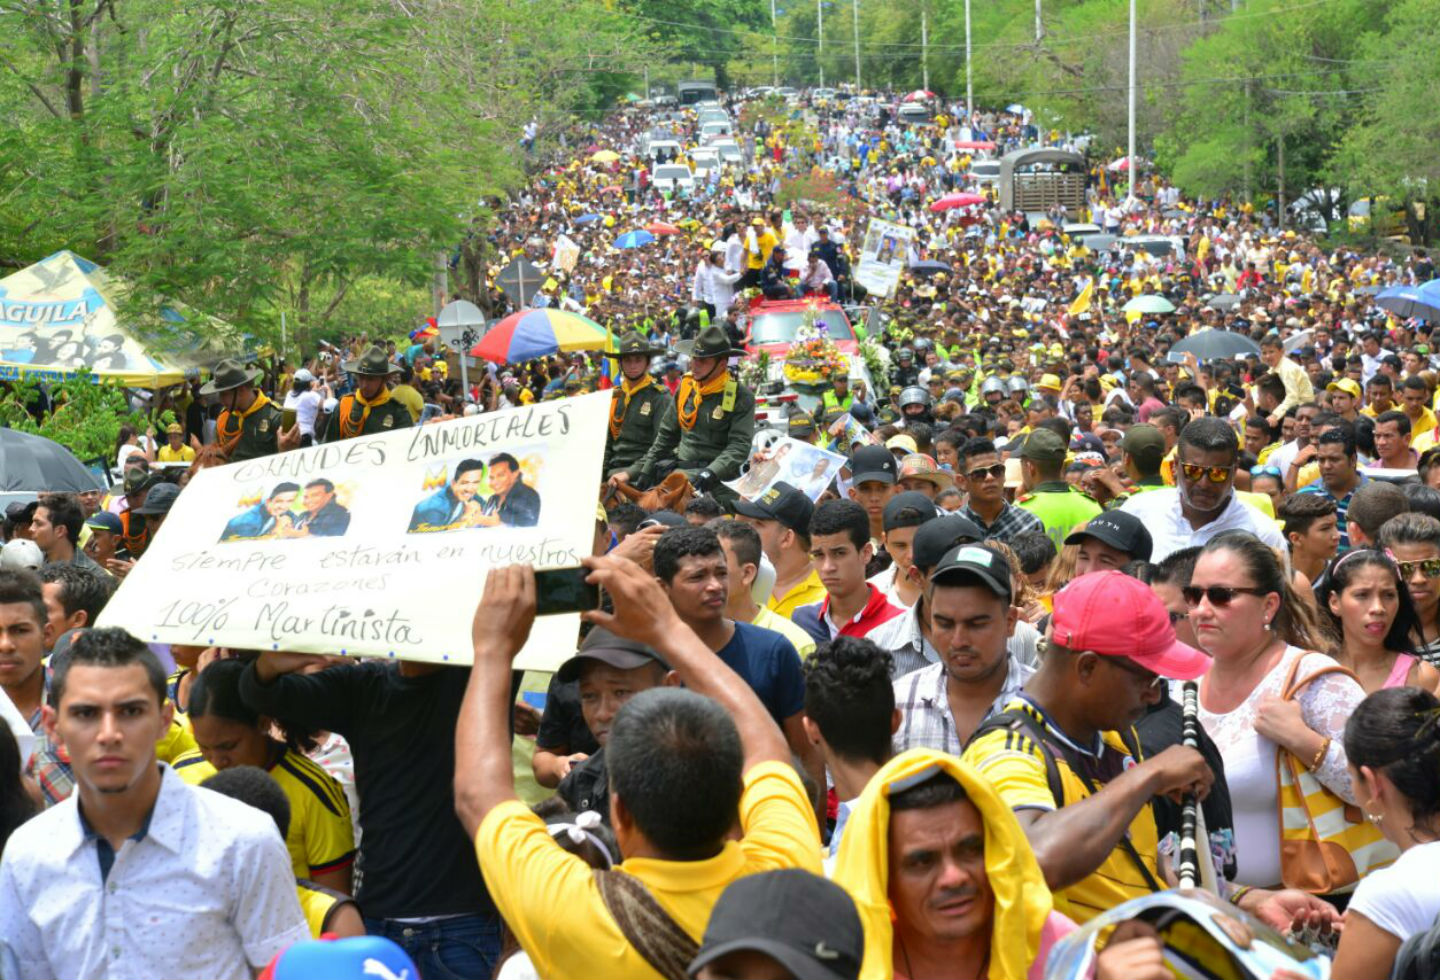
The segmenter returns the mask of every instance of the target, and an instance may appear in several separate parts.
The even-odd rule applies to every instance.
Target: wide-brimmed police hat
[[[644,335],[637,331],[627,331],[620,338],[616,348],[606,353],[613,357],[621,357],[633,355],[643,355],[649,357],[661,356],[667,353],[666,348],[653,346]]]
[[[217,364],[213,371],[211,380],[200,388],[201,395],[211,395],[243,386],[257,384],[264,372],[262,368],[247,369],[237,359],[224,359]]]
[[[744,356],[746,351],[732,347],[724,330],[718,325],[712,324],[702,330],[695,339],[678,342],[675,346],[676,352],[693,357],[715,357]]]
[[[386,376],[398,372],[399,368],[388,358],[384,350],[378,346],[370,346],[358,359],[343,363],[343,370],[348,373],[365,376]]]

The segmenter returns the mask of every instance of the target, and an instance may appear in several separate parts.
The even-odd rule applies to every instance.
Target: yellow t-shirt
[[[1049,786],[1044,751],[1023,733],[1000,729],[983,735],[967,746],[961,760],[978,768],[1012,809],[1056,810],[1057,804]],[[1152,893],[1128,851],[1117,845],[1095,871],[1071,887],[1055,892],[1055,909],[1080,924],[1128,900]],[[1084,759],[1088,777],[1098,788],[1136,763],[1117,732],[1103,732],[1100,752],[1077,745],[1045,719],[1043,712],[1025,698],[1015,698],[1006,707],[1025,710],[1044,725],[1052,742],[1069,745],[1077,758]],[[1157,867],[1158,833],[1150,807],[1142,807],[1130,825],[1128,837],[1154,879],[1160,879]],[[1067,806],[1092,795],[1061,753],[1052,751]]]
[[[288,750],[268,771],[285,792],[291,807],[291,820],[286,842],[296,878],[307,878],[352,864],[355,853],[354,834],[348,802],[338,781],[311,759],[292,749]],[[199,785],[217,771],[197,749],[175,759],[173,767],[182,780],[192,785]]]
[[[349,896],[307,880],[297,880],[297,896],[312,937],[318,939],[325,931],[334,912],[345,904],[355,904]]]
[[[157,456],[158,461],[162,463],[184,463],[193,462],[196,457],[196,452],[191,446],[183,444],[177,448],[171,448],[168,443],[159,449]]]
[[[813,637],[790,620],[779,615],[767,608],[761,607],[752,621],[752,625],[777,632],[789,640],[796,649],[802,659],[808,659],[815,651],[817,646]]]
[[[424,397],[411,385],[400,384],[391,389],[391,398],[405,407],[410,414],[413,422],[418,421],[424,410]]]
[[[828,593],[813,566],[809,575],[786,593],[783,597],[777,600],[772,594],[765,607],[784,619],[791,619],[795,610],[799,607],[822,601]]]
[[[498,909],[542,977],[584,977],[588,980],[647,980],[661,976],[632,947],[606,908],[590,866],[555,843],[543,820],[516,799],[490,810],[477,832],[475,844],[480,866]],[[821,875],[820,839],[812,807],[793,767],[768,761],[746,772],[739,816],[744,839],[726,842],[719,854],[709,859],[685,862],[643,858],[626,859],[618,868],[640,879],[677,924],[698,942],[703,936],[712,908],[727,885],[743,876],[767,870],[797,868]]]

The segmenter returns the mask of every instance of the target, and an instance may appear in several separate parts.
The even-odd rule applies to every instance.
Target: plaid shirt
[[[964,516],[975,522],[986,534],[987,538],[997,539],[1008,544],[1018,535],[1030,532],[1045,533],[1045,527],[1041,519],[1029,511],[1007,502],[993,523],[987,524],[970,506],[968,502],[959,512]]]
[[[898,754],[908,749],[920,747],[932,749],[959,756],[964,748],[957,731],[948,700],[943,662],[915,671],[900,678],[894,685],[895,704],[902,714],[900,726],[892,737],[893,751]],[[1001,689],[986,716],[1002,711],[1035,671],[1021,663],[1013,653],[1007,653],[1007,674]]]

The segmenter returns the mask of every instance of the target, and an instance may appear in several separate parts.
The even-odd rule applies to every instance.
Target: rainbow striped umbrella
[[[481,358],[498,364],[517,363],[563,351],[601,350],[607,345],[607,334],[603,327],[591,319],[574,313],[547,308],[521,310],[502,319],[471,349],[470,356]]]

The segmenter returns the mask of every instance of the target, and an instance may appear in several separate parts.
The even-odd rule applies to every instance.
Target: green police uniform
[[[665,415],[673,410],[673,397],[664,385],[652,380],[641,389],[632,393],[627,403],[622,385],[615,387],[604,461],[604,472],[609,476],[632,467],[642,458],[653,443]],[[665,353],[664,349],[654,348],[638,331],[630,331],[622,336],[617,350],[610,355],[615,358],[631,355],[659,356]]]
[[[415,422],[404,404],[391,398],[367,407],[360,402],[358,392],[341,397],[326,426],[323,442],[329,443],[359,436],[381,434],[412,426]],[[372,345],[358,360],[345,363],[342,370],[359,376],[386,377],[398,370],[389,360],[381,348]]]
[[[240,462],[276,453],[278,448],[277,438],[281,427],[282,409],[257,390],[256,399],[245,411],[223,410],[217,421],[217,441],[229,462]],[[247,386],[254,386],[263,374],[261,369],[248,370],[236,360],[224,359],[215,367],[211,381],[201,387],[201,395],[213,395]]]
[[[735,480],[750,455],[755,423],[755,398],[752,392],[732,376],[725,389],[701,398],[693,427],[687,430],[681,424],[676,400],[672,400],[658,428],[654,441],[641,459],[627,470],[630,481],[646,482],[655,480],[660,461],[675,460],[675,469],[683,471],[692,481],[701,471],[709,470],[718,481]],[[681,342],[676,349],[695,356],[716,357],[744,353],[731,349],[721,329],[713,324],[701,332],[693,342]],[[721,500],[735,496],[729,489],[718,485],[708,489],[712,495]]]
[[[1075,527],[1102,513],[1102,508],[1092,497],[1062,480],[1057,479],[1039,483],[1028,493],[1017,498],[1015,503],[1040,519],[1057,550],[1064,548],[1064,540]],[[1046,467],[1063,466],[1067,451],[1063,438],[1047,429],[1039,429],[1029,435],[1020,451],[1021,458]]]

